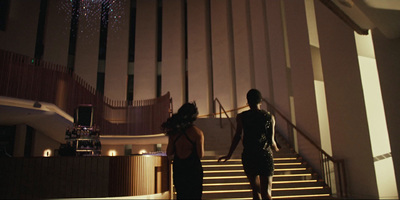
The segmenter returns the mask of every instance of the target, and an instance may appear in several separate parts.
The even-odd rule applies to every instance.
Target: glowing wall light
[[[52,154],[52,150],[50,149],[46,149],[45,151],[44,149],[43,156],[44,157],[50,157]]]
[[[139,154],[144,154],[148,152],[144,149],[143,149],[139,151]]]
[[[108,155],[111,156],[117,156],[117,151],[115,150],[109,150]]]

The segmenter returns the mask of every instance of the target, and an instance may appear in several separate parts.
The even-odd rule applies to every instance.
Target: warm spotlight
[[[43,156],[44,157],[50,157],[52,153],[51,149],[46,149],[45,151],[44,149]]]
[[[109,150],[108,155],[111,156],[117,156],[117,154],[116,150]]]

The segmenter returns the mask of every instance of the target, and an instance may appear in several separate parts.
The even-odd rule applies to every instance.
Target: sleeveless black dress
[[[242,121],[244,134],[243,135],[243,146],[242,161],[243,167],[247,175],[259,175],[272,176],[274,173],[274,167],[273,156],[271,148],[272,139],[272,135],[271,114],[263,110],[249,110],[239,114]]]
[[[174,142],[174,147],[176,141],[183,135],[191,143],[193,147],[192,152],[187,158],[183,159],[179,158],[176,154],[174,155],[173,168],[173,180],[177,194],[177,199],[202,199],[203,170],[202,165],[197,153],[196,146],[195,142],[191,141],[189,137],[186,135],[186,131],[176,138]]]

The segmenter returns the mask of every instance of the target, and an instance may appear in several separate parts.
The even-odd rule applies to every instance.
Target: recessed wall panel
[[[211,65],[210,60],[210,33],[208,0],[198,0],[194,1],[187,1],[187,34],[188,62],[188,85],[189,89],[188,100],[196,102],[200,115],[212,113],[212,100],[213,99],[211,91],[212,84],[211,83],[212,80],[210,68]]]
[[[44,36],[44,50],[43,59],[52,63],[58,64],[63,66],[67,66],[68,62],[68,52],[70,36],[71,16],[72,4],[65,4],[65,1],[48,1],[48,2],[45,31]],[[71,7],[62,7],[68,5]]]
[[[234,108],[233,91],[233,63],[232,59],[233,53],[232,44],[231,21],[230,10],[231,8],[229,3],[228,5],[228,0],[220,0],[218,1],[210,1],[211,23],[212,59],[213,79],[213,87],[214,97],[219,99],[221,103],[226,110],[230,110]]]
[[[317,144],[320,144],[320,136],[314,85],[314,81],[310,47],[304,1],[289,1],[284,1],[284,5],[287,31],[288,47],[290,58],[290,68],[291,72],[295,114],[297,126],[310,138]],[[320,168],[319,159],[319,153],[314,149],[309,148],[310,143],[299,134],[298,135],[298,141],[299,151],[307,156],[311,166],[317,170]]]
[[[174,107],[175,111],[184,103],[185,99],[185,51],[184,20],[184,0],[165,0],[163,3],[163,10],[162,51],[162,85],[161,83],[162,94],[169,92],[173,100]]]
[[[249,5],[250,7],[250,20],[251,25],[252,39],[254,71],[255,87],[262,93],[263,97],[270,97],[269,80],[269,75],[267,63],[267,57],[266,34],[265,30],[266,22],[264,13],[263,4],[262,0],[251,0]]]
[[[105,68],[105,72],[104,95],[109,98],[113,100],[126,100],[128,64],[129,35],[130,6],[130,0],[120,0],[120,7],[114,8],[112,12],[110,12],[109,17],[107,39],[106,62]]]
[[[40,1],[10,1],[9,13],[8,16],[5,31],[0,31],[0,48],[6,50],[16,53],[32,57],[34,57],[39,14],[40,10]]]
[[[251,32],[250,29],[249,20],[248,5],[247,1],[241,0],[232,0],[232,17],[233,41],[234,61],[235,77],[236,97],[237,107],[245,106],[247,104],[246,95],[249,89],[253,88],[252,81],[251,73],[250,69],[253,67],[251,62],[252,56],[252,49],[250,45]]]
[[[101,12],[96,12],[92,13],[90,17],[84,15],[83,10],[84,5],[80,5],[80,11],[77,35],[74,70],[77,75],[81,77],[90,85],[95,88],[96,88],[99,51],[100,28],[101,16]],[[97,10],[97,11],[101,10],[101,3],[92,3],[89,9],[93,11]]]
[[[290,119],[289,89],[287,77],[287,71],[285,57],[284,40],[284,36],[282,24],[282,20],[281,5],[279,1],[271,0],[266,0],[266,11],[268,30],[269,53],[270,57],[271,76],[273,88],[273,99],[270,99],[271,103],[281,112],[285,115],[286,118]],[[286,123],[284,120],[276,115],[277,121],[276,129],[287,136],[288,132]]]
[[[156,78],[157,76],[157,56],[157,0],[137,0],[136,23],[135,53],[134,76],[134,100],[151,99],[156,98],[157,82]]]

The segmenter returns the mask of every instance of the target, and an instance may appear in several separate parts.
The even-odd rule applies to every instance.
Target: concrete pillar
[[[398,76],[400,72],[398,65],[400,62],[400,38],[394,39],[387,39],[378,29],[374,29],[371,34],[372,34],[378,71],[384,107],[390,142],[391,153],[393,161],[397,185],[397,191],[400,195],[400,147],[398,144],[400,137],[398,133],[400,129],[400,123],[399,125],[400,117],[399,110],[400,94],[399,92],[400,80]]]
[[[169,92],[173,100],[174,108],[174,113],[185,101],[185,48],[184,15],[184,4],[183,0],[163,0],[163,12],[162,49],[162,82],[161,86],[162,91],[162,95]]]
[[[233,97],[235,92],[233,86],[233,71],[234,67],[233,56],[233,40],[231,31],[232,29],[231,7],[227,0],[221,0],[217,1],[210,1],[211,23],[212,58],[213,82],[213,87],[214,97],[218,98],[225,110],[230,110],[236,107]]]
[[[84,4],[81,3],[80,7],[80,11],[77,35],[76,49],[74,70],[77,75],[81,77],[90,85],[94,88],[96,88],[98,67],[99,47],[100,32],[101,12],[97,12],[101,9],[101,3],[93,2],[88,4],[91,6],[86,7],[88,16],[85,16],[84,8]]]
[[[67,66],[68,62],[68,55],[70,35],[72,8],[71,4],[65,3],[65,1],[48,1],[48,2],[45,31],[44,36],[44,50],[43,59],[52,63],[58,64],[63,66]],[[62,7],[64,6],[70,6],[68,7]]]
[[[265,5],[262,0],[249,0],[250,12],[251,34],[252,41],[253,53],[254,73],[255,87],[262,93],[263,97],[269,98],[271,95],[269,80],[270,74],[268,70],[267,46],[266,29],[266,25],[267,27],[266,21],[264,5]]]
[[[199,112],[200,115],[212,113],[212,102],[213,98],[212,93],[212,84],[210,56],[210,45],[209,14],[208,10],[209,10],[208,4],[209,0],[198,0],[194,1],[187,1],[187,34],[188,41],[187,45],[188,51],[188,81],[189,101],[196,101]]]
[[[13,157],[24,157],[24,152],[25,148],[26,138],[27,126],[24,124],[20,124],[16,126],[15,136],[14,149],[13,153]]]
[[[288,42],[288,51],[290,58],[290,62],[289,66],[291,71],[293,96],[294,102],[295,122],[300,129],[304,131],[307,136],[312,139],[315,143],[320,145],[320,137],[315,92],[313,70],[307,24],[304,1],[295,1],[285,0],[284,3],[285,8],[284,9],[286,19],[286,23]],[[306,141],[300,134],[297,134],[298,138],[298,147],[301,154],[308,157],[306,157],[312,167],[317,171],[320,169],[319,158],[319,151],[309,147],[311,144]]]
[[[320,46],[321,60],[325,85],[326,97],[330,128],[333,157],[340,159],[344,158],[348,191],[351,198],[378,198],[377,184],[375,176],[374,163],[370,139],[362,86],[354,35],[354,31],[335,15],[319,1],[315,1],[315,11],[317,22],[319,42]]]
[[[134,78],[134,100],[151,99],[156,98],[157,84],[156,86],[157,68],[157,0],[138,0],[137,3],[136,29],[135,48]]]
[[[274,104],[277,109],[284,114],[286,118],[290,119],[289,90],[289,84],[287,76],[287,70],[285,56],[285,51],[284,36],[282,24],[282,18],[281,5],[279,1],[272,0],[268,0],[266,3],[266,10],[268,30],[269,49],[271,68],[271,76],[273,87],[273,99],[269,99],[270,103]],[[287,137],[288,132],[286,122],[275,114],[277,123],[276,128],[279,132]]]
[[[109,98],[115,100],[126,100],[127,91],[128,67],[129,36],[130,7],[130,0],[120,0],[120,7],[114,8],[112,12],[109,12],[109,18],[107,38],[106,63],[105,68],[105,72],[104,95]]]
[[[245,106],[247,104],[246,95],[249,89],[253,88],[255,84],[252,84],[254,74],[252,74],[251,69],[254,69],[253,62],[252,57],[253,59],[251,44],[251,33],[249,19],[249,12],[248,1],[238,0],[232,0],[232,7],[233,35],[234,66],[235,72],[235,79],[236,97],[237,107]]]
[[[40,10],[40,1],[10,1],[9,12],[5,31],[0,31],[0,45],[2,49],[27,56],[34,57],[36,41],[37,30],[39,14]]]

